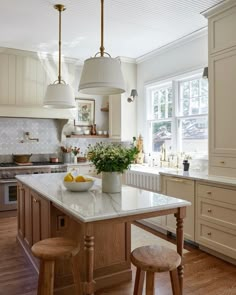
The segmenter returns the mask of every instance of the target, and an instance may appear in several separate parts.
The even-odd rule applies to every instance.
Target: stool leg
[[[76,293],[74,294],[78,295],[82,295],[81,284],[80,276],[80,272],[78,260],[78,255],[72,257],[72,269],[73,275],[75,286]]]
[[[173,295],[180,295],[180,291],[179,280],[178,276],[177,269],[170,271],[170,276],[172,288]]]
[[[55,261],[40,260],[40,269],[38,285],[38,295],[53,295],[54,279],[54,269]]]
[[[154,274],[156,273],[147,271],[146,274],[146,295],[154,295]]]
[[[142,295],[143,285],[144,280],[144,276],[145,272],[141,270],[141,269],[137,267],[135,281],[134,290],[133,295]]]

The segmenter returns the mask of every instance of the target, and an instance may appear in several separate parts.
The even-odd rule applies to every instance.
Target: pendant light
[[[85,60],[84,65],[81,76],[79,88],[80,92],[85,94],[102,95],[106,95],[119,94],[125,92],[125,86],[123,76],[121,70],[121,66],[119,60],[110,56],[105,50],[103,43],[104,37],[104,0],[101,0],[101,42],[100,51],[92,58]],[[103,55],[107,55],[106,57]]]
[[[53,6],[55,7],[54,8],[59,11],[59,67],[58,80],[57,80],[52,84],[50,84],[47,88],[43,106],[49,108],[60,108],[62,109],[75,108],[75,97],[74,97],[72,88],[67,84],[65,82],[61,77],[61,12],[65,10],[66,9],[64,5],[58,4]]]

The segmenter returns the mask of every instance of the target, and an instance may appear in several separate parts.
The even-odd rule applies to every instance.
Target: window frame
[[[146,112],[147,133],[148,137],[148,149],[153,155],[158,154],[159,153],[152,150],[152,123],[157,122],[171,121],[171,129],[172,137],[171,141],[172,152],[174,153],[181,152],[181,144],[180,135],[181,129],[179,128],[179,124],[180,120],[199,118],[206,118],[208,121],[209,111],[209,103],[208,105],[208,109],[207,113],[203,114],[185,115],[180,115],[180,83],[185,81],[189,81],[202,78],[202,74],[203,68],[201,69],[170,77],[164,80],[161,80],[145,85],[146,105],[147,103]],[[151,115],[153,112],[151,109],[152,105],[150,97],[153,90],[164,87],[168,87],[168,85],[172,85],[172,117],[164,119],[155,119],[153,116],[151,119]],[[208,155],[208,148],[204,154],[204,157]],[[208,95],[209,97],[209,90]]]

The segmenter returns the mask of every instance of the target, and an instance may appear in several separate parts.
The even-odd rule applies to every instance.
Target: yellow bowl
[[[78,191],[76,192],[82,191],[86,191],[90,189],[93,185],[95,181],[95,180],[92,179],[91,181],[81,182],[74,182],[76,181],[71,182],[67,182],[63,181],[64,186],[69,190],[72,191]]]

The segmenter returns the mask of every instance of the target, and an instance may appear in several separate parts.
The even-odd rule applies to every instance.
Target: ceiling
[[[5,47],[44,52],[55,54],[58,52],[58,13],[52,6],[59,3],[66,5],[67,9],[62,15],[62,52],[63,56],[78,58],[82,60],[92,56],[99,50],[100,44],[100,0],[95,0],[9,0],[1,2],[0,23],[1,32],[0,37],[0,46]],[[113,57],[122,56],[133,58],[137,58],[174,41],[180,38],[207,26],[207,20],[199,13],[223,1],[221,0],[105,0],[104,9],[104,43],[106,51],[110,53]]]

